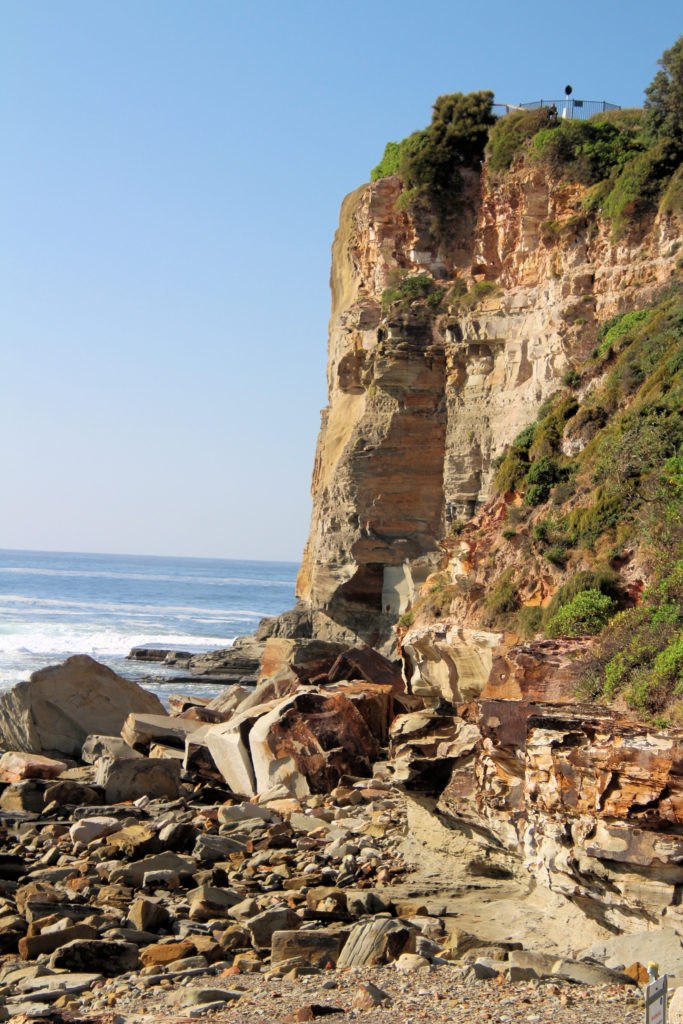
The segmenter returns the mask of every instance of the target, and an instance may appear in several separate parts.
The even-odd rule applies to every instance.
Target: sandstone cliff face
[[[298,597],[311,616],[314,635],[325,639],[387,642],[395,622],[436,565],[453,519],[470,516],[491,496],[492,460],[535,416],[542,401],[554,391],[567,365],[586,356],[594,344],[596,323],[641,301],[670,275],[677,233],[664,218],[644,221],[618,246],[610,242],[609,225],[580,214],[582,187],[552,181],[538,168],[521,168],[498,181],[467,171],[459,210],[435,242],[428,212],[409,214],[395,208],[401,188],[398,178],[386,178],[354,191],[344,202],[333,250],[328,371],[328,406],[323,413],[312,482],[313,506],[311,528],[298,579]],[[383,313],[381,295],[396,270],[429,274],[446,288],[459,278],[465,289],[482,280],[497,286],[472,308],[432,315],[425,303]]]

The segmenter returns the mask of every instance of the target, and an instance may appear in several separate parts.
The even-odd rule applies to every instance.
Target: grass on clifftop
[[[550,636],[595,635],[600,641],[585,671],[585,695],[610,699],[619,696],[644,716],[662,716],[680,698],[683,707],[683,285],[679,275],[650,306],[623,314],[604,324],[592,356],[573,376],[574,387],[559,392],[543,405],[535,422],[523,430],[498,460],[496,486],[499,491],[523,491],[523,510],[529,547],[516,572],[516,579],[533,574],[530,558],[539,558],[565,577],[549,608],[520,608],[511,589],[509,568],[492,586],[488,605],[502,587],[506,592],[505,618],[498,623],[523,632],[545,631]],[[636,602],[619,575],[618,568],[635,559],[648,583]],[[585,388],[582,402],[576,396],[577,386],[597,385]]]

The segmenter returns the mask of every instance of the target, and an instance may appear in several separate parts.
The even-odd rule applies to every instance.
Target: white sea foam
[[[185,586],[189,585],[204,584],[217,586],[226,585],[255,585],[266,587],[292,586],[291,581],[283,580],[262,579],[258,577],[210,577],[194,575],[176,575],[150,574],[142,572],[113,572],[97,570],[69,569],[46,569],[34,567],[2,567],[1,572],[6,574],[49,576],[81,578],[93,578],[119,580],[135,580],[149,582],[168,582]]]
[[[42,614],[51,614],[62,615],[70,609],[75,614],[85,613],[90,614],[95,611],[138,616],[160,614],[164,616],[190,615],[194,621],[206,621],[208,616],[213,621],[228,621],[234,619],[251,619],[264,617],[268,612],[254,609],[239,609],[209,608],[195,605],[141,604],[134,604],[122,602],[105,602],[93,600],[83,601],[76,601],[69,599],[57,599],[10,594],[0,596],[0,605],[14,606],[18,605],[39,608]]]

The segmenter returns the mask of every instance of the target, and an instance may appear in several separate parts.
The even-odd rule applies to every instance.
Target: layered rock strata
[[[607,317],[634,307],[670,276],[678,232],[664,217],[642,221],[618,246],[610,241],[610,225],[581,214],[582,187],[550,180],[539,168],[522,168],[497,181],[483,173],[466,172],[457,213],[435,235],[428,211],[408,213],[395,205],[402,189],[398,178],[386,178],[357,190],[344,201],[332,255],[332,298],[328,358],[328,407],[323,411],[312,481],[313,513],[296,592],[315,636],[332,640],[386,642],[392,626],[436,564],[440,544],[454,519],[470,516],[490,496],[493,458],[530,422],[569,364],[586,356],[595,342],[596,325]],[[432,313],[427,301],[382,308],[382,293],[397,275],[426,274],[447,290],[455,283],[473,299],[464,304],[453,299],[446,312]],[[549,238],[546,224],[557,227]]]

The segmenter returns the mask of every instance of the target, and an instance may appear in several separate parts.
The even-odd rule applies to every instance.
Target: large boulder
[[[329,792],[345,774],[368,777],[379,752],[379,746],[360,713],[350,700],[338,693],[330,694],[315,690],[306,690],[282,701],[255,723],[249,735],[249,745],[258,793],[264,792],[279,782],[278,773],[281,768],[289,773],[293,770],[304,778],[314,793]]]
[[[132,712],[164,715],[164,709],[158,698],[135,683],[122,677],[84,654],[70,658],[60,665],[47,667],[32,674],[28,681],[20,683],[0,697],[0,749],[38,753],[46,751],[79,757],[84,742],[90,733],[118,735],[127,716]]]

